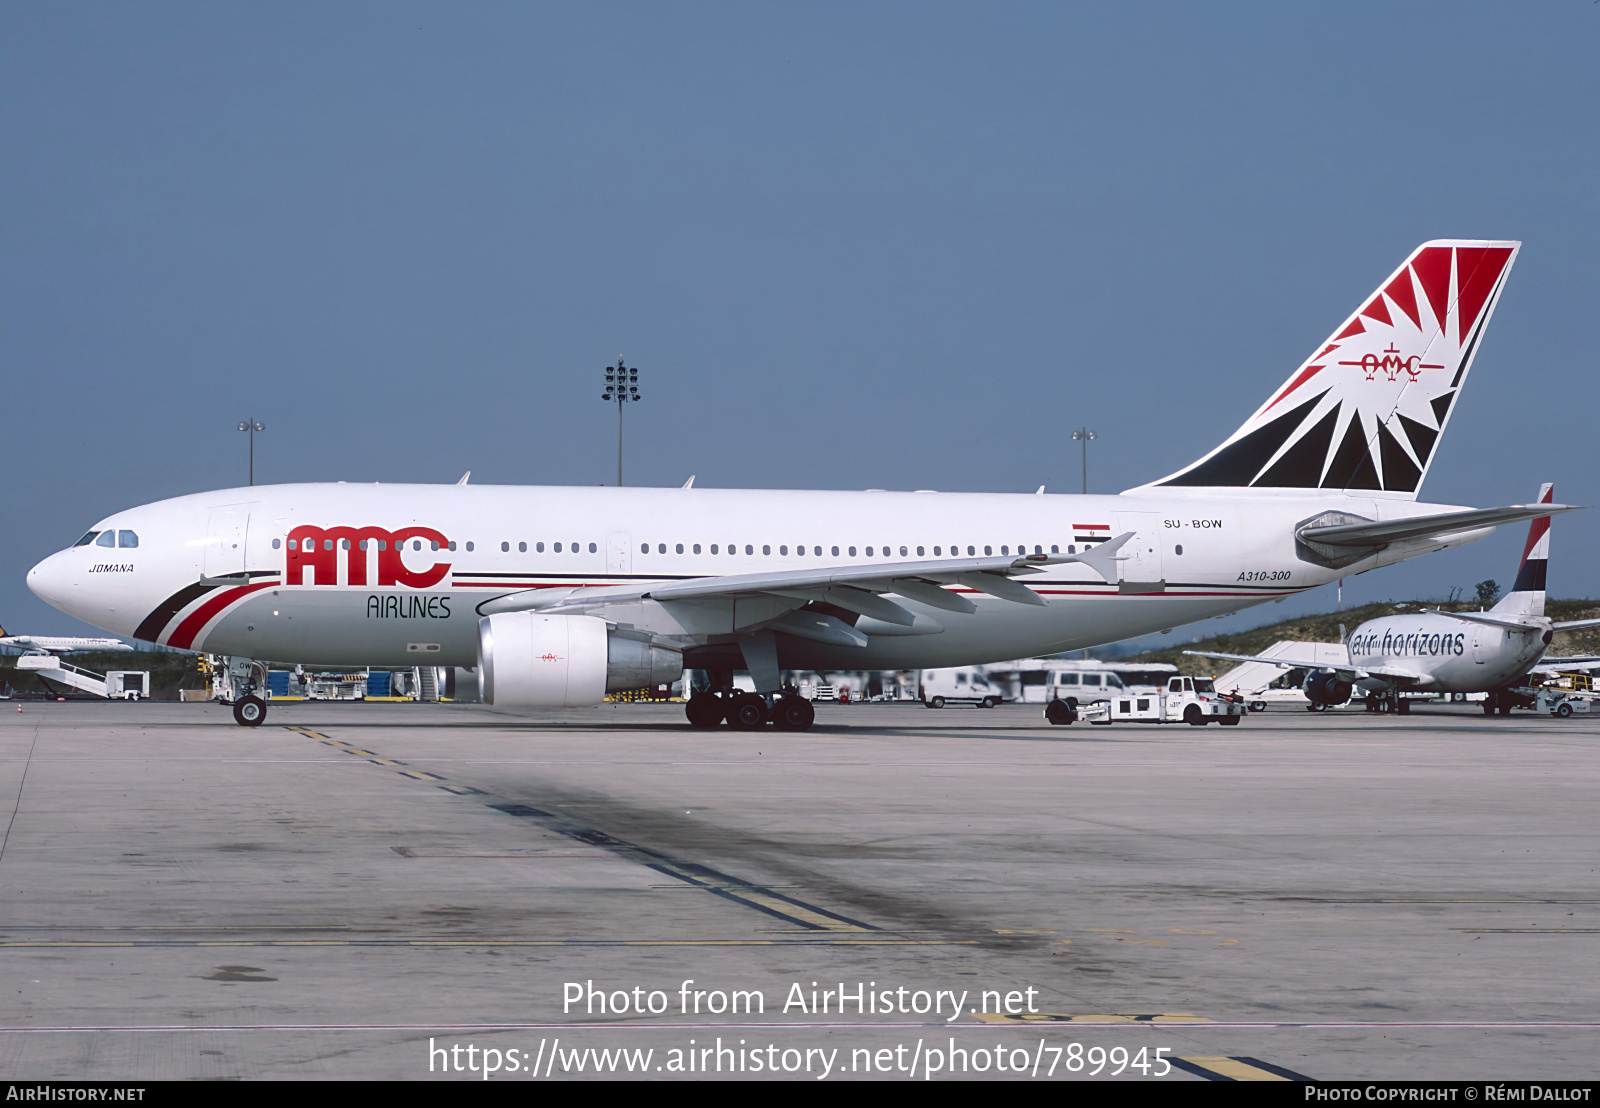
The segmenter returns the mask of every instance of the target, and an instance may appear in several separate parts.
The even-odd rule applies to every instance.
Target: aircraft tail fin
[[[1512,589],[1490,610],[1497,613],[1541,616],[1545,614],[1546,580],[1550,533],[1550,516],[1532,520],[1522,560]],[[1538,503],[1553,503],[1553,484],[1548,483],[1541,486]]]
[[[1415,500],[1521,243],[1515,241],[1435,240],[1419,246],[1229,439],[1194,464],[1142,488],[1201,487],[1273,491],[1322,489]]]

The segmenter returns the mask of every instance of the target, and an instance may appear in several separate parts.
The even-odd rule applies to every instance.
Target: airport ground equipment
[[[1079,709],[1079,717],[1093,724],[1106,725],[1116,722],[1184,723],[1200,727],[1214,721],[1224,725],[1237,725],[1247,711],[1245,703],[1217,692],[1211,678],[1174,677],[1164,689],[1125,692],[1106,701],[1099,701]]]
[[[41,677],[103,698],[129,700],[148,699],[150,694],[150,676],[148,671],[109,671],[103,676],[65,662],[59,656],[48,654],[28,654],[17,657],[16,666],[18,670],[35,672]]]

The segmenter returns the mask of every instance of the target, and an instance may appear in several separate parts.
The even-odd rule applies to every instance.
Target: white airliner
[[[88,652],[133,651],[135,647],[118,639],[93,637],[61,637],[26,635],[8,635],[0,627],[0,646],[20,649],[25,653],[58,655],[67,653]]]
[[[1345,703],[1357,687],[1367,692],[1367,710],[1408,712],[1408,702],[1399,695],[1404,690],[1450,693],[1488,692],[1484,712],[1507,714],[1520,701],[1509,689],[1521,683],[1535,667],[1557,631],[1600,625],[1600,619],[1554,622],[1544,615],[1550,524],[1549,518],[1534,518],[1513,588],[1490,611],[1475,613],[1434,612],[1384,617],[1363,623],[1347,641],[1346,661],[1312,666],[1303,686],[1313,710]],[[1185,650],[1186,654],[1299,669],[1306,664],[1274,658]],[[1537,503],[1551,505],[1554,485],[1542,485]]]
[[[1440,240],[1421,245],[1224,443],[1184,470],[1116,496],[333,484],[260,486],[179,497],[119,513],[29,572],[29,587],[53,605],[109,630],[182,649],[319,666],[476,665],[483,700],[501,707],[592,705],[608,692],[674,680],[685,666],[710,673],[713,694],[692,697],[687,714],[696,726],[807,728],[810,703],[780,690],[781,669],[939,668],[1042,655],[1124,639],[1286,597],[1336,579],[1485,537],[1497,525],[1567,510],[1554,505],[1476,510],[1415,500],[1520,245],[1512,241]],[[266,708],[245,677],[234,704],[240,722],[259,724]],[[733,694],[733,670],[749,671],[758,693]]]

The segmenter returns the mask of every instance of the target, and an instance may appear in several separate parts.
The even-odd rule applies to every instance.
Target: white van
[[[983,708],[994,708],[1006,699],[1002,692],[991,684],[980,668],[974,667],[922,670],[918,696],[928,709],[941,709],[950,704],[971,704]]]

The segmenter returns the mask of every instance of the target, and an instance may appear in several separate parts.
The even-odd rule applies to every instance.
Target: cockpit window
[[[81,539],[74,543],[74,547],[81,547],[89,544],[95,539],[99,532],[91,530],[84,535]]]
[[[101,533],[95,543],[96,546],[110,548],[115,546],[115,541],[116,535],[115,531],[108,530]]]
[[[139,544],[139,540],[136,532],[129,530],[121,530],[118,534],[118,544],[119,548],[137,548]]]

